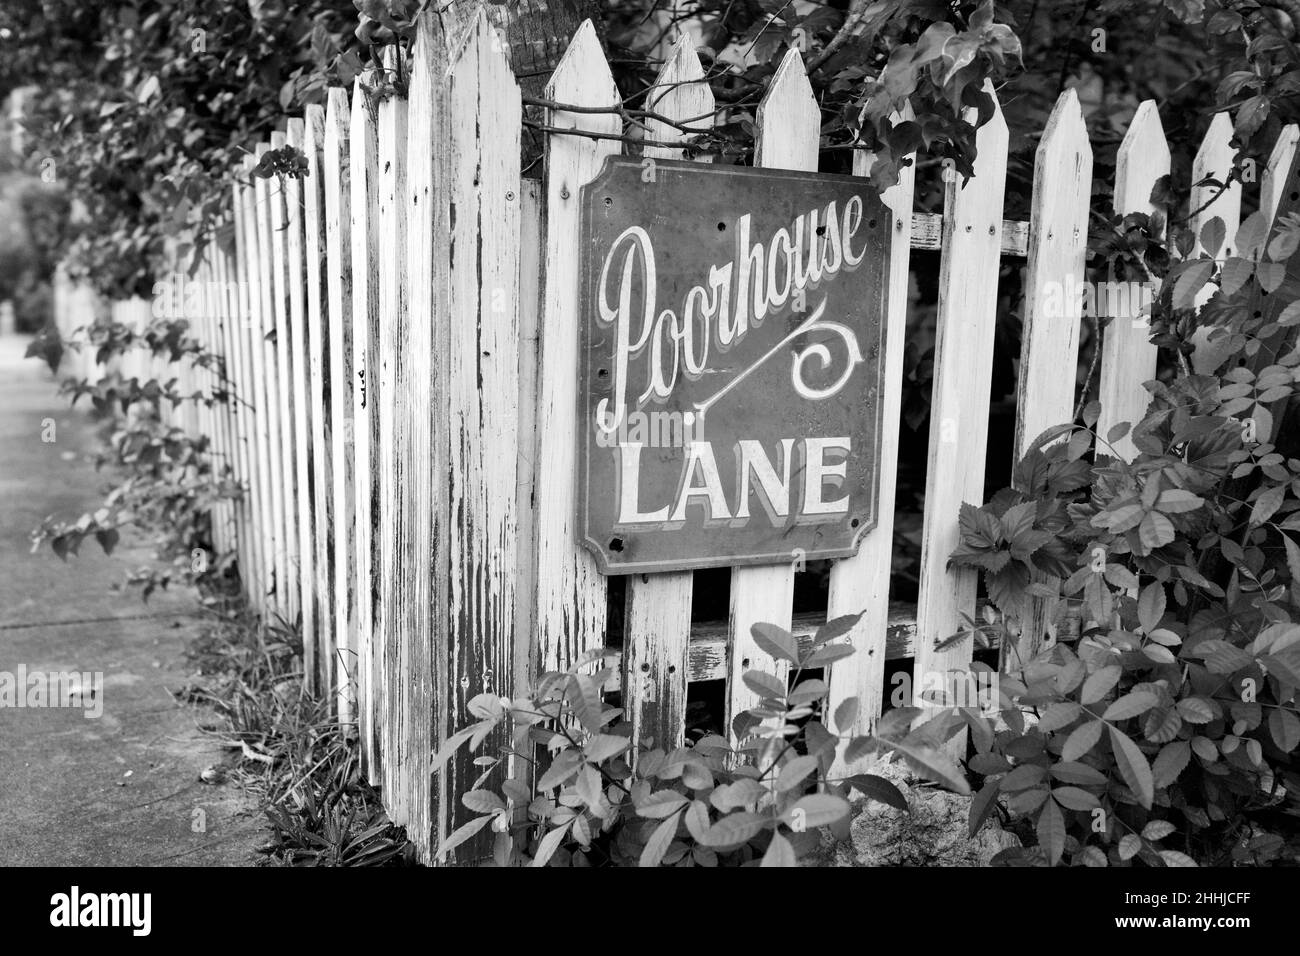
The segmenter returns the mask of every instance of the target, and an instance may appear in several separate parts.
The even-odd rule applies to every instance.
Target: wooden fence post
[[[574,253],[579,243],[580,217],[579,190],[599,173],[605,157],[620,152],[615,141],[571,135],[547,134],[545,259],[538,387],[535,541],[536,566],[535,637],[530,654],[543,671],[562,669],[588,649],[601,646],[605,639],[607,587],[593,556],[578,544],[575,530],[577,403],[579,260]],[[611,107],[621,101],[590,20],[580,26],[546,88],[546,100],[582,107]],[[549,108],[545,113],[546,126],[614,135],[622,134],[622,121],[616,113],[576,113]]]
[[[376,409],[379,421],[380,518],[378,528],[380,551],[379,621],[384,649],[384,671],[382,688],[385,792],[391,794],[390,811],[398,825],[406,825],[410,818],[410,790],[406,785],[408,752],[402,680],[408,672],[407,645],[398,627],[398,613],[405,607],[399,574],[407,567],[400,549],[403,542],[401,495],[403,480],[416,480],[399,473],[398,418],[411,413],[405,396],[401,396],[396,375],[399,351],[407,346],[400,336],[408,323],[406,271],[406,188],[407,101],[393,94],[380,101],[378,108],[379,334],[378,365],[373,378],[382,382],[381,403]],[[397,70],[395,51],[386,47],[385,69]]]
[[[1142,303],[1125,301],[1116,308],[1108,308],[1110,320],[1103,334],[1098,397],[1101,408],[1096,430],[1104,440],[1115,426],[1124,422],[1134,424],[1142,419],[1151,396],[1141,385],[1156,376],[1158,349],[1150,341],[1149,315],[1142,315]],[[1171,158],[1155,101],[1148,100],[1139,105],[1117,152],[1113,206],[1117,214],[1124,215],[1135,212],[1151,214],[1156,210],[1149,199],[1156,180],[1169,173]],[[1130,461],[1138,453],[1129,433],[1106,451]]]
[[[624,709],[632,725],[632,741],[653,740],[652,746],[671,750],[684,744],[690,623],[694,574],[690,570],[659,574],[635,574],[628,577],[624,621],[622,693]],[[647,99],[647,108],[677,122],[695,121],[691,128],[705,130],[713,127],[714,98],[689,35],[684,33],[676,42],[659,75]],[[689,134],[677,127],[653,118],[647,124],[646,138],[662,142],[686,141]],[[642,155],[652,159],[682,160],[683,149],[648,145]]]
[[[853,725],[835,728],[839,734],[871,734],[883,708],[893,534],[906,333],[915,164],[899,168],[899,182],[882,193],[882,200],[892,213],[889,234],[889,288],[881,396],[879,490],[876,527],[862,537],[857,555],[832,564],[828,598],[827,620],[858,612],[863,615],[848,637],[857,651],[852,657],[830,666],[828,709],[832,716],[841,702],[851,696],[859,700]],[[873,760],[869,757],[845,763],[846,744],[837,748],[836,768],[848,774],[864,771]],[[874,157],[862,150],[855,152],[853,173],[860,176],[869,176]],[[894,116],[895,123],[912,119],[910,106],[904,114]]]
[[[333,554],[333,528],[331,456],[333,422],[330,413],[334,384],[329,377],[332,346],[326,335],[330,321],[324,313],[326,306],[326,262],[323,154],[325,143],[325,116],[323,107],[313,104],[305,108],[303,146],[309,172],[302,182],[306,296],[305,339],[298,353],[307,366],[306,400],[310,411],[306,444],[310,458],[305,468],[311,485],[303,497],[310,516],[310,530],[301,538],[312,545],[310,584],[317,636],[318,660],[317,666],[322,695],[337,695],[338,675],[331,589],[334,579]]]
[[[934,362],[922,550],[917,613],[917,645],[912,677],[914,704],[926,706],[920,695],[930,676],[968,670],[974,640],[968,635],[940,650],[937,645],[955,636],[964,627],[962,616],[975,614],[977,576],[973,568],[948,568],[948,558],[959,542],[958,516],[961,503],[982,504],[990,401],[1008,138],[1007,128],[990,83],[984,89],[994,98],[995,114],[978,130],[975,175],[963,188],[956,175],[947,182]]]
[[[1077,94],[1071,88],[1058,98],[1036,152],[1031,214],[1013,462],[1024,457],[1033,441],[1050,427],[1074,422],[1075,388],[1083,300],[1080,294],[1087,279],[1086,265],[1092,174],[1092,151]],[[1002,648],[1004,670],[1019,670],[1037,655],[1042,646],[1055,640],[1053,621],[1059,600],[1026,598],[1019,614],[1020,633],[1016,645]]]
[[[784,681],[787,668],[762,651],[752,637],[751,627],[766,622],[788,630],[791,626],[795,573],[802,560],[793,552],[787,564],[733,568],[731,580],[728,645],[729,659],[725,729],[735,744],[733,723],[738,716],[758,703],[759,697],[745,685],[741,677],[747,670],[756,669],[774,673]],[[782,60],[757,110],[758,137],[755,156],[755,166],[817,171],[820,134],[820,114],[798,50],[791,47]]]
[[[1225,226],[1225,237],[1215,256],[1221,258],[1233,255],[1236,234],[1240,224],[1242,186],[1239,180],[1232,181],[1225,189],[1202,182],[1208,178],[1223,183],[1232,170],[1236,151],[1231,143],[1234,128],[1230,113],[1225,111],[1216,114],[1209,127],[1193,162],[1190,208],[1193,212],[1191,227],[1197,240],[1192,255],[1197,257],[1204,251],[1200,238],[1203,227],[1212,219],[1219,218]],[[1210,342],[1208,329],[1198,329],[1192,338],[1195,348],[1191,358],[1192,371],[1198,374],[1210,374],[1220,366],[1229,354],[1228,337]],[[1196,296],[1196,305],[1198,309],[1211,298],[1216,286],[1210,282]]]
[[[391,380],[405,408],[397,421],[399,467],[406,476],[399,493],[399,547],[407,558],[398,580],[400,602],[396,626],[408,637],[403,706],[411,716],[412,759],[418,760],[423,775],[412,795],[413,838],[425,860],[445,834],[445,773],[431,780],[430,757],[454,716],[447,688],[447,666],[453,655],[448,637],[448,566],[457,544],[451,540],[447,504],[454,479],[448,458],[446,429],[452,346],[443,328],[450,285],[455,281],[447,266],[448,207],[476,222],[471,208],[458,206],[459,196],[448,195],[444,154],[453,126],[446,113],[449,79],[443,18],[428,13],[419,19],[410,59],[406,137],[398,142],[406,172],[403,191],[398,198],[406,217],[407,310],[400,334],[401,348]],[[475,321],[466,314],[456,318],[472,330]]]
[[[382,392],[378,376],[379,308],[378,126],[376,105],[365,87],[375,79],[374,71],[366,71],[354,80],[350,117],[349,144],[352,300],[353,430],[355,464],[355,583],[358,653],[362,676],[358,686],[362,752],[369,782],[376,785],[383,781],[383,703],[384,648],[379,624],[380,604],[379,570],[381,475],[377,463],[380,442],[378,400]]]
[[[455,216],[447,217],[449,242],[436,242],[431,281],[438,282],[442,262],[448,262],[445,296],[434,297],[434,348],[447,354],[446,399],[434,403],[435,412],[447,407],[450,417],[434,424],[434,439],[447,447],[448,496],[434,505],[447,508],[438,525],[445,529],[449,562],[447,626],[439,652],[451,654],[446,667],[451,693],[435,698],[443,718],[439,739],[473,719],[467,703],[478,694],[511,695],[515,644],[517,537],[516,490],[518,339],[521,97],[500,39],[480,6],[446,75],[446,112],[433,111],[434,120],[443,119],[443,135],[435,139],[435,167],[445,171],[445,197],[454,204]],[[448,765],[445,824],[448,832],[471,818],[460,799],[482,772],[464,752]],[[483,832],[456,854],[462,859],[488,855],[491,834]],[[431,28],[420,33],[426,49],[440,39]],[[509,745],[508,733],[495,737],[497,746]],[[444,221],[441,202],[432,224]],[[416,70],[432,65],[428,59],[416,64]]]
[[[337,705],[340,724],[346,725],[355,720],[359,669],[355,591],[355,556],[353,552],[355,518],[353,444],[353,299],[351,251],[347,241],[351,222],[349,119],[347,91],[336,87],[328,90],[324,132],[323,175],[327,277],[331,440],[330,462],[332,508],[333,608],[334,638],[339,691]]]
[[[278,289],[277,303],[284,301],[286,308],[276,316],[279,324],[276,345],[281,374],[287,376],[288,388],[282,388],[281,412],[290,424],[283,435],[286,445],[286,474],[292,474],[285,487],[289,539],[297,561],[290,566],[291,579],[289,593],[301,618],[304,653],[304,681],[313,692],[324,692],[329,686],[321,683],[327,654],[322,647],[315,584],[315,560],[312,485],[312,422],[319,410],[312,405],[305,297],[304,187],[317,188],[319,180],[309,177],[303,178],[284,176],[273,189],[272,202]],[[302,151],[305,145],[305,124],[301,118],[289,117],[284,144]]]

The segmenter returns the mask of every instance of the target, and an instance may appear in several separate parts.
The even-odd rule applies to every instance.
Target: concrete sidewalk
[[[201,627],[196,595],[189,590],[155,592],[146,606],[136,588],[116,588],[132,569],[148,563],[149,550],[127,540],[108,558],[92,540],[64,565],[47,544],[31,555],[29,533],[48,514],[70,519],[99,506],[104,479],[92,466],[96,440],[85,406],[71,411],[44,364],[22,357],[27,339],[0,336],[0,683],[9,675],[64,672],[103,673],[102,716],[92,717],[75,707],[12,708],[0,705],[0,865],[239,865],[254,862],[251,848],[261,841],[261,815],[234,786],[210,786],[199,781],[201,770],[222,760],[223,751],[197,729],[206,714],[175,702],[168,692],[186,684],[185,644]],[[56,427],[54,443],[41,440],[51,419]]]

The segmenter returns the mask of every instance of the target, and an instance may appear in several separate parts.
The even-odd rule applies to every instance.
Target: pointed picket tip
[[[768,88],[758,107],[759,117],[767,110],[785,108],[800,110],[806,109],[810,105],[815,109],[816,103],[812,88],[807,76],[802,57],[797,48],[791,47],[786,53],[773,76]]]
[[[680,122],[690,121],[692,129],[707,130],[715,125],[713,113],[716,106],[711,87],[704,80],[705,72],[689,35],[683,34],[674,44],[647,98],[648,108],[668,118]],[[683,141],[690,135],[681,129],[649,117],[646,121],[646,139],[663,142]],[[683,149],[646,145],[644,155],[652,158],[683,159]],[[713,157],[703,156],[699,160],[708,161]]]
[[[757,166],[810,170],[816,171],[820,131],[820,113],[799,51],[793,47],[787,51],[757,109],[756,118],[759,132],[754,161]]]
[[[484,5],[480,4],[469,18],[465,29],[451,55],[448,75],[453,74],[471,55],[476,64],[472,68],[480,77],[480,81],[494,84],[508,81],[513,86],[514,77],[509,58],[509,47],[502,35],[493,24]]]
[[[1072,88],[1064,91],[1057,100],[1050,115],[1037,150],[1038,159],[1070,153],[1086,153],[1091,161],[1091,149],[1086,124],[1076,91]]]
[[[592,21],[587,18],[579,27],[545,87],[545,99],[577,105],[615,105],[621,100]]]
[[[991,97],[994,109],[993,114],[985,125],[980,128],[978,136],[984,136],[986,131],[991,138],[999,137],[1003,140],[1008,140],[1008,129],[997,92],[991,80],[986,79],[981,89]],[[982,141],[979,148],[983,148]]]
[[[1148,99],[1141,103],[1130,122],[1117,152],[1117,165],[1121,170],[1128,164],[1139,162],[1151,164],[1161,163],[1167,169],[1170,163],[1171,155],[1156,101]],[[1116,194],[1121,192],[1117,184]]]
[[[1234,152],[1230,142],[1233,135],[1233,124],[1229,113],[1225,111],[1215,115],[1195,156],[1193,167],[1194,173],[1193,182],[1219,171],[1216,169],[1226,158],[1230,164]],[[1222,172],[1227,173],[1226,167]]]
[[[706,100],[710,108],[714,105],[714,97],[710,86],[704,80],[705,72],[691,37],[687,33],[683,33],[674,44],[655,82],[655,86],[666,86],[672,84],[683,84],[685,89],[700,100]],[[669,89],[660,91],[652,89],[652,102],[657,104],[674,90]]]

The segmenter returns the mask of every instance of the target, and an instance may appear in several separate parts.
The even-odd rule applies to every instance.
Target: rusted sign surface
[[[876,520],[889,213],[866,182],[852,177],[614,157],[583,191],[577,517],[580,540],[594,552],[605,573],[649,572],[712,566],[788,562],[849,555]]]

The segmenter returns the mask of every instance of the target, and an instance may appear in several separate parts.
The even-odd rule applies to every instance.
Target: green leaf
[[[469,790],[462,795],[462,804],[470,810],[477,813],[490,813],[506,809],[506,804],[498,794],[484,789]]]
[[[742,680],[749,689],[762,698],[773,698],[784,700],[786,693],[786,685],[775,676],[759,670],[748,670],[742,676]]]
[[[1100,739],[1102,731],[1106,726],[1102,721],[1094,720],[1080,726],[1073,731],[1066,740],[1062,750],[1062,759],[1068,762],[1075,761],[1080,757],[1090,752]]]
[[[1164,820],[1152,820],[1145,825],[1141,834],[1144,839],[1155,842],[1160,840],[1174,832],[1176,828],[1171,822]]]
[[[601,724],[600,717],[601,706],[599,689],[595,681],[587,674],[571,674],[568,679],[569,683],[566,689],[566,697],[575,716],[587,731],[594,732],[598,730]]]
[[[1071,701],[1052,703],[1045,710],[1039,720],[1038,728],[1041,732],[1046,733],[1058,730],[1074,722],[1082,712],[1081,706]]]
[[[859,710],[859,701],[857,697],[849,697],[840,702],[834,713],[834,726],[841,734],[851,732],[856,721]]]
[[[568,834],[571,826],[571,821],[549,831],[540,841],[535,856],[528,866],[532,867],[544,867],[554,854]]]
[[[829,620],[819,628],[814,636],[813,643],[817,646],[823,645],[849,634],[863,616],[861,612],[857,614],[845,615]]]
[[[795,820],[801,820],[799,826],[808,830],[833,824],[847,817],[851,809],[848,801],[841,797],[826,793],[816,793],[802,796],[782,814],[780,821],[795,829]]]
[[[1052,789],[1052,796],[1056,802],[1068,809],[1087,812],[1097,807],[1101,804],[1095,794],[1077,787],[1069,786]]]
[[[1150,809],[1154,798],[1154,785],[1150,766],[1138,746],[1127,736],[1115,728],[1110,726],[1110,737],[1120,775],[1128,787],[1134,792],[1143,807]]]
[[[1300,718],[1290,711],[1279,707],[1271,708],[1268,720],[1269,730],[1277,747],[1285,752],[1290,753],[1300,744]]]
[[[1205,499],[1188,491],[1181,489],[1171,489],[1162,492],[1156,503],[1157,509],[1166,514],[1183,513],[1195,510],[1205,505]]]
[[[788,631],[773,624],[761,623],[751,626],[751,636],[760,649],[773,658],[790,662],[795,664],[799,664],[797,641]]]
[[[1250,520],[1251,525],[1259,525],[1265,523],[1275,514],[1282,503],[1287,489],[1287,485],[1277,485],[1267,490],[1257,498],[1252,509]]]
[[[1085,681],[1080,696],[1080,702],[1084,705],[1090,705],[1103,699],[1118,683],[1122,674],[1122,669],[1117,665],[1110,665],[1092,673]]]
[[[1123,836],[1119,842],[1118,851],[1121,859],[1127,861],[1136,855],[1142,849],[1142,840],[1137,834],[1129,833]]]
[[[977,834],[991,814],[996,805],[996,799],[999,789],[997,782],[989,782],[973,797],[968,818],[968,836],[973,838]]]
[[[1160,513],[1152,511],[1146,514],[1138,527],[1139,539],[1144,547],[1150,551],[1168,544],[1174,540],[1176,533],[1174,527],[1167,517]]]
[[[1144,713],[1159,703],[1159,699],[1155,694],[1145,691],[1133,691],[1111,703],[1102,716],[1103,720],[1111,721],[1128,719]]]
[[[896,808],[906,812],[910,812],[910,807],[904,795],[893,782],[883,777],[867,774],[856,774],[848,778],[847,783],[868,798]]]
[[[587,761],[596,764],[602,763],[622,753],[631,747],[631,742],[630,738],[609,734],[599,734],[592,737],[586,744],[584,748],[584,755]]]
[[[678,819],[675,813],[656,827],[643,849],[638,862],[638,867],[645,867],[656,868],[660,865],[676,834],[678,823]]]
[[[946,752],[929,744],[919,742],[899,741],[900,742],[881,742],[903,755],[907,763],[920,774],[941,784],[956,793],[964,796],[970,794],[970,786],[960,768]]]
[[[703,833],[703,839],[696,838],[703,844],[710,847],[727,847],[746,842],[762,831],[769,822],[769,818],[758,814],[746,811],[738,811],[724,815]],[[820,825],[809,823],[809,827]],[[843,801],[847,809],[847,801]]]
[[[471,838],[495,818],[494,813],[472,819],[451,833],[448,837],[438,848],[439,855],[444,856]]]
[[[1207,701],[1200,698],[1191,697],[1178,701],[1176,708],[1181,718],[1188,723],[1197,724],[1207,723],[1214,718],[1214,707]]]
[[[1044,803],[1038,818],[1036,828],[1039,844],[1046,854],[1049,866],[1055,866],[1059,861],[1064,851],[1065,841],[1065,821],[1060,809],[1052,799]]]
[[[773,834],[771,842],[760,863],[760,867],[798,867],[798,861],[793,847],[788,840],[778,832]]]
[[[1074,761],[1062,761],[1053,765],[1051,769],[1051,775],[1056,779],[1065,783],[1087,786],[1105,786],[1109,780],[1101,772],[1088,765]]]
[[[1189,742],[1184,740],[1176,740],[1164,745],[1152,765],[1153,782],[1155,786],[1163,788],[1173,784],[1189,762],[1191,750]]]
[[[1138,604],[1138,612],[1139,622],[1144,631],[1149,632],[1157,628],[1164,614],[1166,606],[1166,597],[1163,585],[1159,582],[1153,582],[1140,593]]]
[[[1190,867],[1197,867],[1198,865],[1192,858],[1180,852],[1171,850],[1162,850],[1159,854],[1162,859],[1168,867],[1177,867],[1181,868]]]
[[[457,750],[483,727],[492,725],[496,721],[481,721],[451,735],[434,756],[432,760],[432,773],[440,770]]]
[[[782,767],[777,779],[776,787],[779,792],[786,792],[802,784],[807,777],[816,770],[819,762],[816,757],[804,755],[795,757]]]

